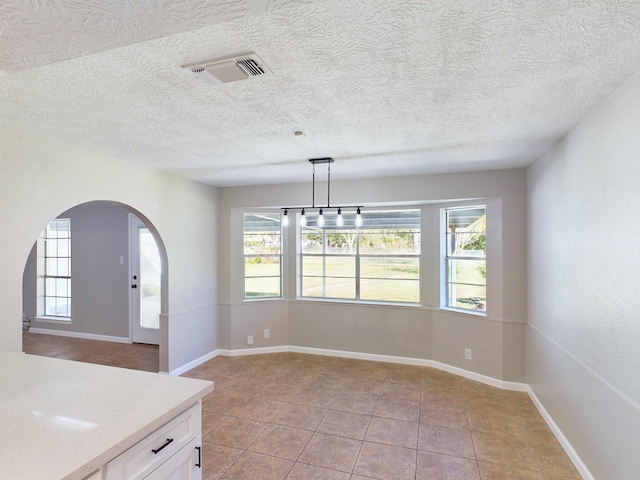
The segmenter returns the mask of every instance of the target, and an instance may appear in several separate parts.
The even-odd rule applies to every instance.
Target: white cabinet
[[[163,426],[111,461],[103,469],[103,479],[108,480],[168,480],[172,479],[187,480],[200,480],[202,476],[201,461],[201,404],[198,403]]]

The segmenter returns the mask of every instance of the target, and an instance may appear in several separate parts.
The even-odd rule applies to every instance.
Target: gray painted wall
[[[284,301],[243,301],[242,213],[253,209],[289,205],[303,205],[309,202],[310,183],[220,189],[220,307],[219,312],[220,348],[231,350],[286,345],[434,360],[502,380],[525,381],[526,241],[525,170],[510,170],[332,182],[332,204],[414,205],[422,209],[421,306],[410,307],[352,304],[341,302],[321,302],[296,299],[296,259],[295,244],[295,227],[290,227],[285,235],[284,282]],[[488,203],[487,263],[488,314],[486,318],[440,310],[440,211],[442,207],[458,204],[464,199],[472,203]],[[464,360],[464,347],[473,348],[473,361]],[[263,339],[263,328],[271,328],[271,339]],[[246,343],[246,335],[253,335],[255,343],[251,348]],[[338,162],[332,172],[340,171]],[[323,192],[324,185],[317,186]]]
[[[640,163],[637,156],[640,151],[640,76],[636,76],[593,111],[550,151],[530,166],[527,173],[528,195],[528,278],[527,381],[595,478],[622,479],[640,478],[640,307],[639,283],[640,261],[640,223],[637,218],[640,201]]]
[[[37,285],[35,244],[29,256],[23,279],[23,306],[25,314],[32,320],[32,327],[55,330],[129,338],[129,332],[129,212],[122,206],[107,202],[91,202],[72,208],[59,216],[65,218],[70,218],[72,243],[72,315],[70,324],[37,321]],[[122,255],[124,264],[119,264]]]

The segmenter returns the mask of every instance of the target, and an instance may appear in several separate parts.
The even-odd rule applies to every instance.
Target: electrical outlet
[[[468,348],[465,348],[465,359],[468,360],[472,360],[472,349]]]
[[[250,336],[247,336],[247,345],[253,345],[254,341],[254,339],[252,335],[248,335]]]
[[[265,329],[264,332],[264,338],[266,339],[270,338],[270,331],[269,329]]]

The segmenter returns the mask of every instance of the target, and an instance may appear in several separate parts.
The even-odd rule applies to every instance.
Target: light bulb
[[[320,209],[318,218],[317,223],[318,226],[320,227],[324,227],[325,225],[325,220],[323,215],[323,211],[324,210]]]
[[[288,210],[285,210],[284,213],[282,220],[282,223],[283,227],[288,227],[289,225],[289,223]]]
[[[300,221],[300,225],[301,227],[305,227],[307,224],[306,220],[305,211],[306,210],[302,209],[301,214]]]
[[[336,219],[336,224],[338,227],[342,227],[344,224],[344,220],[342,215],[341,208],[338,208],[338,211]]]
[[[362,218],[360,208],[357,208],[355,223],[355,225],[359,227],[363,225],[363,221]]]

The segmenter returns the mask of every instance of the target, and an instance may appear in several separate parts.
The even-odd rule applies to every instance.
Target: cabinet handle
[[[155,454],[159,453],[162,450],[174,441],[174,439],[172,438],[168,438],[164,444],[157,449],[152,449],[151,451]]]
[[[201,451],[201,447],[199,446],[194,447],[198,450],[198,462],[194,465],[197,467],[202,468],[202,462]]]

